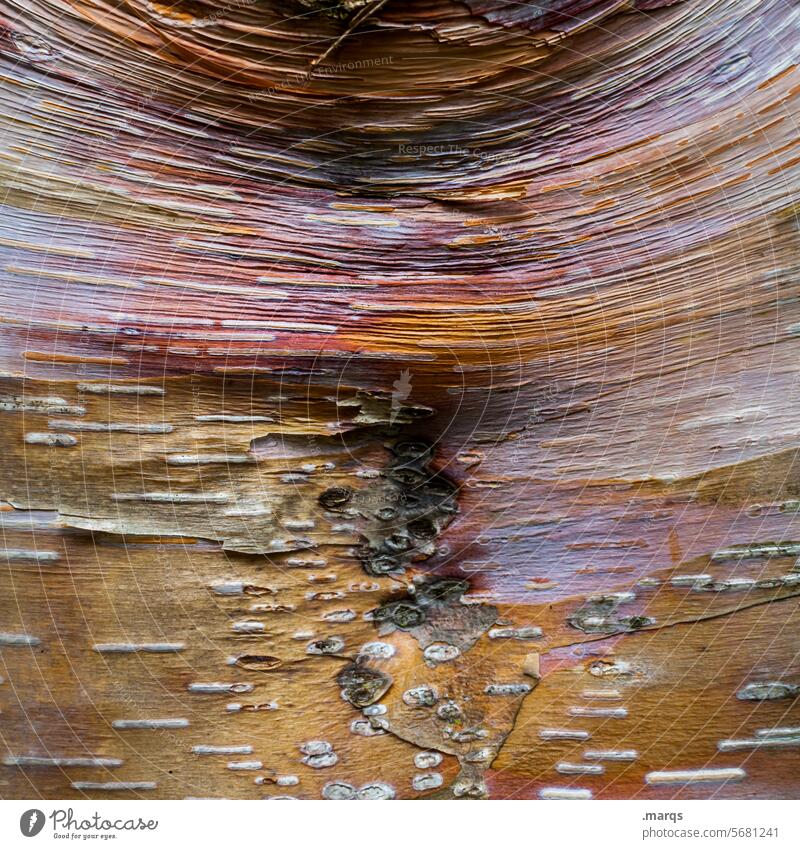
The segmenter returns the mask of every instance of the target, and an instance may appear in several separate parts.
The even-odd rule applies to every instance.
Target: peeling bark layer
[[[0,415],[3,462],[0,472],[0,793],[3,797],[608,798],[797,798],[800,760],[798,635],[800,471],[796,339],[800,320],[797,248],[797,8],[782,0],[493,2],[115,2],[1,2]]]

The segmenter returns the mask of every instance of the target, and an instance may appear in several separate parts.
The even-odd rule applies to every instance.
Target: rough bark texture
[[[0,793],[3,797],[600,798],[798,797],[800,792],[798,327],[798,5],[784,0],[613,0],[362,2],[0,0],[0,183],[0,416],[3,459],[0,475]]]

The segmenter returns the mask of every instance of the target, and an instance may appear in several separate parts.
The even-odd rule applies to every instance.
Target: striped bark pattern
[[[798,798],[800,777],[800,459],[798,149],[800,10],[794,0],[412,0],[0,0],[0,796],[7,798]]]

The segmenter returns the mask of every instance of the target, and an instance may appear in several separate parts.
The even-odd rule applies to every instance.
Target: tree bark
[[[500,2],[190,2],[0,1],[2,50],[0,440],[0,526],[0,795],[6,798],[232,797],[363,798],[797,798],[800,769],[798,630],[800,481],[797,348],[800,307],[797,212],[798,23],[783,1],[556,0],[532,5]]]

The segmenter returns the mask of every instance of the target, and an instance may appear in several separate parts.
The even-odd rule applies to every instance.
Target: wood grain
[[[798,10],[780,0],[564,0],[516,5],[487,0],[363,3],[94,0],[0,2],[0,276],[0,526],[0,794],[5,798],[757,798],[797,798],[800,749],[798,634],[800,484],[797,343],[800,314],[797,212]]]

